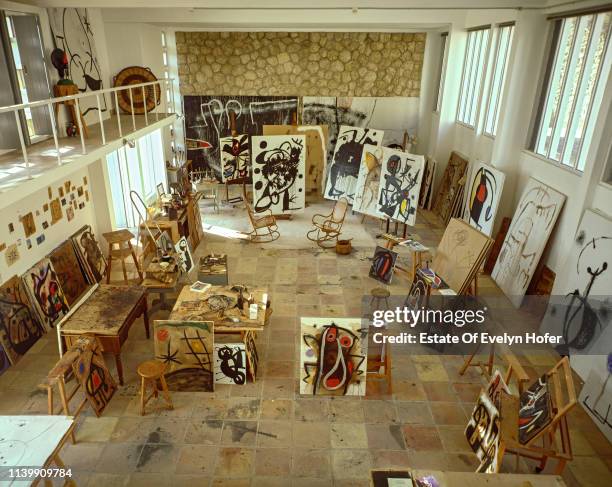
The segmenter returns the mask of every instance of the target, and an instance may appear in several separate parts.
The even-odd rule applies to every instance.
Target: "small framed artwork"
[[[160,183],[156,185],[158,197],[162,197],[165,193],[165,191],[163,183]]]

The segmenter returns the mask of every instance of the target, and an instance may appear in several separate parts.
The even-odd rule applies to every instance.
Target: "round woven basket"
[[[143,114],[152,110],[159,104],[161,95],[159,85],[150,85],[144,88],[144,97],[142,87],[135,88],[131,90],[131,101],[130,99],[130,90],[122,90],[118,92],[118,104],[122,111],[129,114],[132,114],[132,105],[134,114]],[[114,87],[119,87],[128,86],[132,84],[140,84],[148,82],[157,81],[157,79],[148,67],[131,66],[120,71],[114,79]]]
[[[342,255],[346,255],[350,254],[352,249],[351,240],[337,240],[336,247],[336,253]]]

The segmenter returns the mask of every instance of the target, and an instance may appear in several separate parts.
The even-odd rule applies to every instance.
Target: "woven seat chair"
[[[335,204],[331,213],[327,215],[319,214],[315,214],[312,219],[312,223],[315,227],[306,234],[307,238],[312,241],[317,243],[318,246],[324,248],[331,248],[335,246],[337,240],[340,235],[348,206],[348,200],[345,198],[340,198]],[[333,241],[333,245],[328,243]]]
[[[248,214],[253,230],[248,234],[251,242],[260,243],[272,242],[280,237],[275,217],[269,209],[265,214],[255,212],[252,206],[246,198],[244,200]]]

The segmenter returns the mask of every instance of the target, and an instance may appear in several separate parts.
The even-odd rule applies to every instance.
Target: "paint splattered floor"
[[[473,367],[463,376],[458,374],[462,356],[407,355],[400,346],[393,348],[393,394],[369,380],[367,398],[315,398],[298,395],[299,316],[360,316],[362,296],[380,284],[367,277],[379,227],[372,219],[361,225],[361,215],[347,215],[345,237],[355,237],[353,254],[339,257],[332,251],[322,251],[305,238],[312,212],[330,212],[331,202],[319,202],[310,206],[307,214],[279,223],[281,238],[272,245],[257,245],[207,236],[195,253],[196,257],[213,251],[228,253],[231,282],[269,286],[274,311],[268,329],[257,338],[261,364],[258,382],[240,386],[217,385],[215,393],[172,393],[175,410],[164,410],[160,399],[145,417],[140,417],[136,365],[152,357],[154,341],[145,339],[142,320],[135,322],[122,352],[126,381],[100,419],[88,409],[80,416],[76,445],[67,444],[61,457],[74,470],[78,486],[168,485],[211,486],[368,486],[369,469],[405,467],[473,471],[477,462],[464,437],[464,428],[483,380]],[[18,365],[0,376],[0,414],[46,414],[46,396],[36,387],[58,357],[55,334],[46,334]],[[609,486],[612,446],[578,405],[569,416],[574,459],[564,471],[567,485]],[[224,206],[218,215],[207,207],[203,209],[205,222],[245,231],[248,221],[243,209]],[[420,212],[416,231],[424,244],[435,247],[443,232],[430,214]],[[528,372],[535,378],[554,363],[555,355],[521,358]],[[393,295],[404,296],[409,288],[408,279],[396,275],[389,289]],[[480,280],[480,294],[499,295],[499,289],[486,277]],[[519,471],[526,472],[534,466],[521,459]],[[504,463],[504,471],[513,471],[514,457]],[[160,311],[151,318],[164,319],[168,313]],[[114,360],[107,356],[107,362],[114,374]],[[409,257],[403,254],[399,258],[407,265]]]

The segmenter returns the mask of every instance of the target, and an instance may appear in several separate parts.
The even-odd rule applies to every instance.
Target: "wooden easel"
[[[387,395],[392,395],[392,377],[391,354],[391,349],[386,343],[382,343],[381,354],[377,354],[367,357],[367,372],[368,380],[372,379],[386,382],[387,390]]]
[[[395,266],[395,272],[405,273],[405,274],[410,280],[414,279],[417,269],[422,266],[424,258],[429,252],[429,250],[425,250],[421,251],[411,250],[412,268],[410,271],[398,265]],[[386,240],[385,248],[392,250],[396,246],[406,239],[406,235],[402,238],[396,237],[387,233],[382,235],[382,239]],[[417,235],[409,235],[409,237],[413,237],[417,240]]]
[[[566,414],[573,408],[577,401],[571,370],[568,357],[563,357],[547,374],[550,390],[552,418],[550,423],[525,444],[520,443],[518,437],[518,426],[520,402],[518,397],[502,393],[500,441],[500,461],[505,453],[517,455],[517,467],[520,456],[541,461],[535,471],[539,473],[543,471],[549,458],[556,459],[558,463],[553,473],[560,476],[565,466],[573,457]]]

